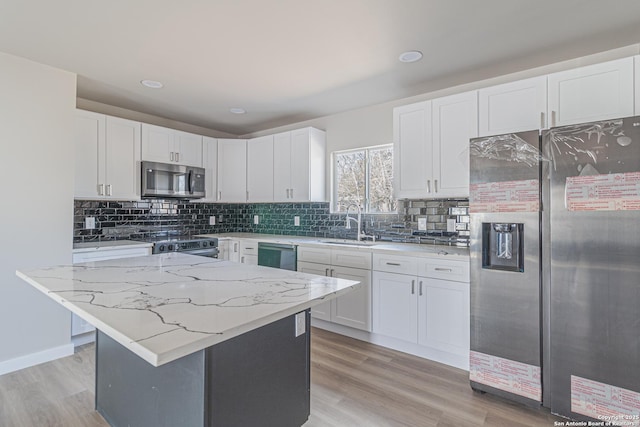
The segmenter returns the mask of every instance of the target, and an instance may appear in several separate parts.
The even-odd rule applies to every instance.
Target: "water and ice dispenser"
[[[482,223],[482,268],[487,269],[500,270],[518,272],[524,272],[524,258],[523,254],[524,232],[524,224],[518,223]]]

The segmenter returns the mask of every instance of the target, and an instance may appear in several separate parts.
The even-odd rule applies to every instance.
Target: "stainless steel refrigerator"
[[[577,420],[611,421],[613,425],[640,425],[640,116],[555,128],[545,131],[539,140],[537,131],[471,140],[471,285],[472,329],[470,378],[473,387],[530,404],[549,406],[553,413]],[[535,192],[534,182],[525,183],[538,170],[538,211],[534,212],[535,202],[525,203]]]

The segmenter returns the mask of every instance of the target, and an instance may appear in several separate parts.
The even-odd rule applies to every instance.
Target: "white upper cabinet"
[[[202,141],[203,157],[203,166],[205,169],[205,198],[199,200],[205,202],[213,202],[217,201],[218,194],[217,191],[217,178],[218,156],[218,142],[216,138],[204,136]]]
[[[76,156],[75,191],[75,198],[103,199],[107,198],[131,200],[139,199],[140,183],[140,123],[128,120],[76,109],[75,130]]]
[[[433,174],[432,161],[432,152],[431,101],[427,101],[395,108],[393,113],[394,149],[394,191],[396,198],[417,198],[428,197]]]
[[[548,76],[548,109],[551,116],[550,127],[600,120],[630,116],[634,115],[634,58],[630,57],[552,74]]]
[[[273,145],[274,185],[274,201],[282,202],[326,201],[325,187],[325,173],[326,141],[325,132],[314,128],[309,127],[301,129],[274,135]]]
[[[394,151],[395,197],[400,198],[423,198],[468,197],[469,161],[469,139],[478,136],[477,92],[473,91],[396,108],[394,110]]]
[[[247,198],[247,141],[243,139],[218,139],[218,164],[217,173],[218,195],[217,200],[221,202],[246,202]]]
[[[469,197],[469,140],[478,136],[478,104],[477,91],[472,91],[432,100],[433,134],[433,194],[437,197]]]
[[[541,76],[481,89],[478,91],[479,105],[479,136],[501,135],[506,133],[547,128],[547,76]]]
[[[274,139],[273,135],[265,136],[247,140],[247,199],[252,202],[272,202],[274,199]]]
[[[142,123],[142,160],[159,162],[164,163],[175,163],[189,166],[202,167],[202,136],[167,128]]]

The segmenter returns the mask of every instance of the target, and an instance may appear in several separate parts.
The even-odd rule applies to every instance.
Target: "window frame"
[[[393,143],[384,144],[334,151],[331,154],[331,196],[330,211],[334,214],[346,214],[346,212],[337,210],[338,198],[337,165],[338,155],[345,154],[364,152],[365,164],[365,202],[362,208],[362,214],[375,215],[380,215],[397,214],[397,198],[396,201],[396,210],[385,212],[370,212],[370,151],[385,149],[391,149],[392,156],[394,155],[393,148]],[[392,196],[394,191],[392,185]]]

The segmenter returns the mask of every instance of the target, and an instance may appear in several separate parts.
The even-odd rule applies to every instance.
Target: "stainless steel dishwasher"
[[[263,242],[258,242],[258,265],[295,271],[297,270],[297,245],[282,244]]]

